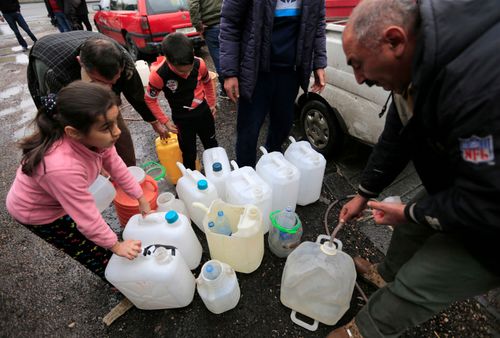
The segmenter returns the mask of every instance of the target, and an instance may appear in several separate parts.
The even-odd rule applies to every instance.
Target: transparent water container
[[[228,203],[239,205],[244,205],[248,204],[257,206],[262,214],[264,229],[264,233],[268,232],[271,223],[269,217],[272,210],[272,191],[271,186],[260,177],[252,167],[247,166],[239,168],[235,161],[230,161],[234,169],[229,175],[228,179],[226,181],[226,199]]]
[[[173,245],[181,252],[185,261],[191,270],[197,268],[200,263],[202,254],[202,247],[194,231],[188,218],[184,215],[172,210],[167,212],[156,212],[143,217],[139,215],[132,216],[126,226],[122,234],[123,240],[131,239],[140,240],[143,246],[158,244]]]
[[[211,258],[215,259],[230,265],[235,271],[245,273],[250,273],[256,270],[261,264],[264,253],[264,238],[262,216],[259,208],[253,205],[234,205],[226,203],[220,199],[216,199],[208,208],[204,205],[199,203],[194,203],[204,214],[203,224]],[[231,227],[232,232],[231,236],[224,235],[213,232],[209,229],[208,223],[216,217],[218,210],[222,210],[226,216]]]
[[[287,207],[291,207],[293,212],[296,206],[299,192],[300,180],[300,172],[294,165],[284,158],[283,154],[277,151],[269,153],[267,151],[264,147],[259,147],[263,154],[256,165],[256,171],[259,176],[271,186],[272,194],[272,210],[283,210]]]
[[[186,169],[183,164],[178,162],[177,164],[183,175],[177,182],[176,190],[179,197],[185,203],[192,221],[197,225],[200,230],[204,231],[203,223],[204,213],[201,209],[193,207],[194,202],[202,203],[203,205],[208,206],[215,200],[218,198],[217,190],[213,184],[207,180],[205,176],[196,170]]]
[[[175,211],[184,215],[189,219],[190,219],[189,213],[185,204],[182,200],[175,198],[174,194],[170,192],[165,192],[158,195],[157,200],[157,212],[166,212],[171,210],[175,210]]]
[[[292,211],[291,207],[287,207],[284,211],[277,210],[270,215],[272,226],[270,229],[268,237],[268,242],[270,250],[277,256],[281,258],[287,257],[300,243],[303,231],[301,222],[297,214]]]
[[[342,251],[342,243],[337,239],[333,240],[335,244],[329,243],[330,237],[325,235],[320,235],[316,242],[304,241],[288,257],[282,274],[280,300],[282,304],[292,309],[291,318],[293,322],[311,331],[316,331],[319,322],[329,325],[335,325],[349,308],[356,278],[356,272],[352,258]],[[297,318],[296,313],[312,318],[315,323],[309,324]],[[322,239],[327,241],[321,243]]]
[[[217,190],[219,198],[226,200],[225,187],[225,182],[231,170],[227,154],[224,148],[220,147],[215,147],[204,150],[202,157],[205,174],[208,180],[214,184]]]
[[[91,184],[88,190],[92,195],[94,199],[96,205],[99,211],[102,212],[112,203],[116,195],[116,190],[113,185],[109,180],[110,177],[105,177],[101,175],[98,175],[97,179]]]
[[[142,255],[132,260],[112,254],[105,271],[105,278],[113,285],[139,309],[152,310],[184,307],[190,304],[194,297],[195,285],[195,279],[179,251],[172,246],[158,245],[145,247]]]
[[[236,274],[233,268],[227,264],[216,260],[210,260],[203,265],[200,275],[196,280],[197,284],[197,290],[202,300],[206,306],[212,313],[219,314],[232,309],[238,304],[240,297],[240,290]]]
[[[319,153],[315,151],[307,141],[296,142],[294,138],[290,136],[291,143],[285,152],[284,157],[300,171],[300,182],[297,203],[302,206],[313,203],[319,199],[321,191],[326,164],[325,158]]]

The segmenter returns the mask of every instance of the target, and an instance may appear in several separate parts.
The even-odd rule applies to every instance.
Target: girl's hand
[[[404,214],[405,204],[395,203],[380,202],[370,201],[367,205],[373,209],[372,214],[373,214],[375,223],[380,224],[394,225],[403,224],[407,222],[406,218]]]
[[[138,200],[139,204],[139,208],[140,212],[142,215],[144,217],[152,212],[149,203],[144,195],[142,195]]]
[[[177,127],[172,120],[169,120],[165,125],[169,131],[174,133],[176,134],[178,133],[178,129]]]
[[[122,242],[118,241],[117,241],[110,250],[115,254],[119,256],[124,257],[130,260],[132,260],[138,256],[141,252],[141,241],[137,240],[126,240]]]

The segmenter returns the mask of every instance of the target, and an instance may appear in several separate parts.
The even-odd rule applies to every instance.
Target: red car
[[[349,16],[354,8],[361,0],[325,0],[326,17],[326,21],[331,22],[340,20],[345,19]]]
[[[114,39],[127,48],[130,53],[135,59],[139,58],[142,54],[157,54],[161,43],[165,35],[175,32],[180,32],[185,34],[192,39],[196,48],[199,48],[203,43],[203,41],[192,25],[190,19],[188,8],[188,0],[102,0],[99,5],[94,5],[93,8],[96,12],[94,16],[94,22],[98,31]]]

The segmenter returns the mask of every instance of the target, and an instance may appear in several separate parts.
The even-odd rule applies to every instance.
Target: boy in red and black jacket
[[[215,104],[215,92],[205,62],[200,58],[194,56],[194,50],[191,40],[181,33],[174,33],[166,36],[162,42],[162,51],[165,57],[160,57],[152,66],[145,98],[146,103],[159,122],[166,127],[163,137],[168,137],[168,131],[177,133],[179,144],[183,157],[183,163],[186,168],[195,169],[196,151],[196,135],[198,135],[205,149],[219,146],[215,136],[215,128],[214,119],[216,111]],[[161,108],[157,100],[160,91],[163,91],[172,111],[172,117],[173,121],[168,118]]]

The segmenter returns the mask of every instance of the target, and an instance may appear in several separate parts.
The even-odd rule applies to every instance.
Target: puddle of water
[[[16,63],[21,64],[27,65],[29,60],[28,57],[28,55],[24,54],[19,54],[21,55],[16,55]]]
[[[2,35],[12,35],[13,33],[13,32],[8,25],[0,25],[0,31]]]
[[[2,92],[0,92],[0,99],[5,99],[12,96],[16,95],[22,91],[22,87],[18,86],[14,87],[11,87]]]

